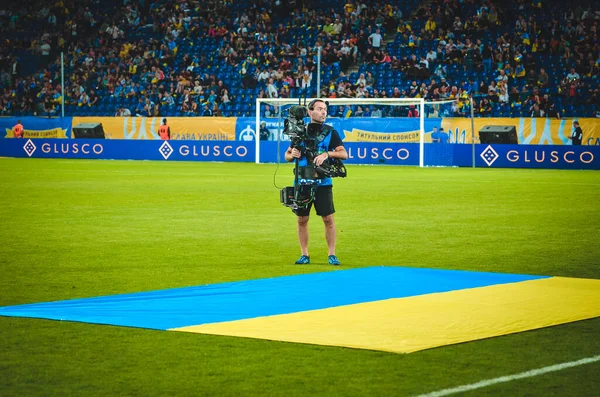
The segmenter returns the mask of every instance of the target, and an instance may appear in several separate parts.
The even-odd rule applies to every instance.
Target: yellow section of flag
[[[541,328],[600,316],[600,280],[555,277],[514,283],[379,301],[304,312],[172,329],[176,331],[255,338],[292,342],[345,347],[405,353]]]

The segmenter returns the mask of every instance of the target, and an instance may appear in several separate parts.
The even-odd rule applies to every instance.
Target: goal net
[[[350,143],[358,147],[372,143],[386,144],[396,148],[404,147],[415,161],[404,164],[417,165],[421,167],[434,166],[451,166],[453,158],[453,145],[456,141],[455,134],[443,130],[442,121],[444,117],[456,116],[457,110],[463,111],[455,100],[428,102],[421,98],[320,98],[328,103],[328,116],[326,122],[339,132],[345,143]],[[278,163],[289,144],[289,138],[283,133],[284,121],[288,116],[290,106],[307,104],[315,98],[257,98],[255,120],[256,154],[256,163],[273,162],[264,158],[274,159],[272,156],[261,155],[261,151],[276,150]],[[386,162],[387,157],[379,150],[381,158],[370,157],[368,162],[361,162],[361,158],[353,159],[354,163],[374,164]],[[277,148],[272,144],[260,144],[266,141],[277,142]]]

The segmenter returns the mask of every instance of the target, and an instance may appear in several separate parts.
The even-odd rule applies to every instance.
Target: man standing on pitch
[[[309,235],[308,226],[310,211],[314,201],[316,213],[321,216],[325,227],[325,233],[328,249],[328,263],[332,265],[341,265],[335,253],[336,237],[336,229],[334,217],[335,212],[332,189],[332,178],[326,177],[316,180],[317,186],[314,199],[306,208],[299,208],[292,211],[297,215],[298,235],[302,256],[294,263],[299,264],[310,264],[310,258],[308,248]],[[317,143],[317,149],[318,155],[313,158],[314,166],[320,166],[330,158],[344,160],[348,158],[348,154],[337,131],[324,123],[327,116],[327,105],[323,100],[317,99],[310,102],[308,106],[308,114],[310,118],[310,123],[306,128],[309,136],[314,137]],[[285,153],[285,159],[289,162],[299,159],[299,165],[306,159],[301,150],[290,146]]]

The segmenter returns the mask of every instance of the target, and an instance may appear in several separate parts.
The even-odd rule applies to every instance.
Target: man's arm
[[[297,149],[290,147],[289,147],[286,152],[284,156],[286,161],[289,162],[293,161],[296,157],[297,158],[299,159],[301,156],[301,152]]]
[[[328,151],[327,153],[330,159],[331,158],[345,160],[348,158],[348,154],[344,146],[342,145],[336,147],[333,151]]]
[[[344,146],[342,145],[336,147],[332,150],[330,150],[319,155],[314,158],[314,163],[318,166],[322,165],[326,160],[330,158],[344,160],[348,159],[348,154]]]
[[[346,160],[348,158],[348,154],[344,146],[341,138],[336,130],[333,130],[329,148],[334,148],[333,151],[328,151],[327,153],[329,157],[338,159],[342,160]]]
[[[348,154],[338,133],[335,129],[332,133],[332,135],[328,151],[321,154],[314,159],[314,163],[319,166],[325,162],[329,158],[344,160],[348,159]],[[333,147],[333,150],[329,149]]]

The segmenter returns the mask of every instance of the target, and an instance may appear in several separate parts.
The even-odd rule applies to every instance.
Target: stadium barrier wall
[[[171,141],[149,140],[142,141],[134,140],[80,139],[65,140],[51,139],[6,139],[0,141],[0,156],[7,157],[51,158],[125,160],[202,161],[243,162],[254,162],[256,157],[255,146],[253,142],[222,141]]]
[[[73,138],[72,128],[82,123],[101,123],[107,139],[155,140],[159,138],[156,132],[163,118],[129,117],[71,117],[59,118],[21,117],[26,138]],[[251,117],[173,117],[167,119],[174,140],[223,141],[253,141],[255,134],[255,118]],[[419,141],[419,118],[355,118],[329,118],[328,122],[339,132],[346,142],[390,142],[407,143]],[[561,145],[570,144],[568,138],[572,129],[572,119],[561,120],[538,118],[474,118],[475,143],[479,143],[479,131],[485,126],[516,126],[519,144]],[[463,118],[431,118],[425,120],[425,142],[431,142],[430,134],[434,126],[442,127],[449,133],[450,143],[472,143],[471,119]],[[584,134],[583,145],[600,146],[600,119],[585,118],[579,120]],[[283,120],[275,118],[264,118],[267,128],[271,131],[270,140],[279,140],[283,126]],[[18,117],[1,117],[0,127],[7,138],[12,137],[12,127],[17,123]]]
[[[80,139],[1,139],[0,144],[0,156],[5,157],[38,158],[62,158],[136,160],[254,162],[256,154],[254,141],[184,141]],[[495,168],[544,168],[567,169],[600,169],[600,146],[534,145],[519,145],[501,144],[495,145],[475,144],[476,166]],[[349,154],[346,164],[403,165],[417,166],[419,162],[419,143],[410,143],[347,142],[345,146]],[[425,146],[436,156],[435,150],[443,151],[448,161],[442,165],[471,167],[472,163],[472,145],[458,144],[433,144]],[[283,155],[288,145],[282,142],[262,141],[260,145],[262,163],[284,162]]]

